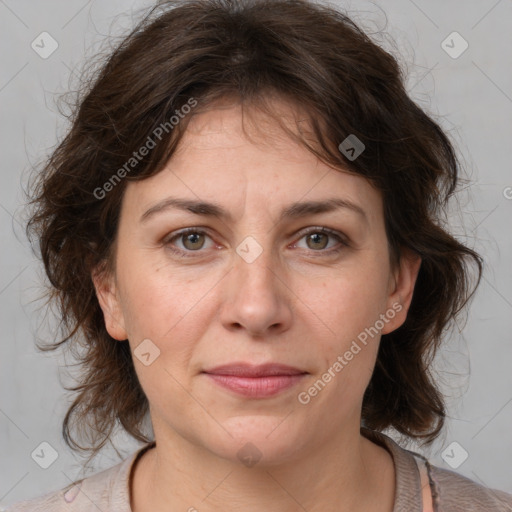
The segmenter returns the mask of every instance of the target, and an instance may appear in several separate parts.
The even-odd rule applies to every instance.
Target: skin
[[[405,253],[396,269],[391,266],[385,230],[381,195],[364,178],[331,168],[286,135],[273,121],[257,111],[242,114],[239,104],[219,104],[193,116],[179,148],[162,172],[142,181],[128,183],[123,199],[115,255],[115,271],[108,275],[97,273],[93,277],[109,334],[117,340],[129,340],[132,351],[146,338],[159,348],[160,354],[148,367],[134,357],[136,372],[149,401],[156,446],[143,456],[134,469],[131,502],[133,512],[181,510],[267,512],[318,511],[393,511],[395,478],[393,464],[389,452],[360,435],[362,398],[375,364],[380,335],[374,337],[306,406],[298,401],[298,393],[308,390],[349,347],[354,339],[396,304],[403,306],[380,332],[386,335],[405,321],[421,259]],[[239,396],[214,384],[201,370],[236,361],[284,363],[310,372],[298,385],[271,398],[253,399]],[[230,221],[167,208],[140,221],[145,211],[170,196],[217,203],[233,215]],[[359,205],[365,216],[348,208],[299,218],[279,220],[281,210],[296,201],[324,200],[335,196]],[[235,249],[250,235],[263,250],[251,264],[238,255]],[[236,453],[250,441],[262,455],[254,466],[246,467]],[[274,107],[291,128],[296,111],[284,101],[275,101]],[[191,241],[175,232],[187,228],[205,228],[207,234]],[[346,246],[330,235],[305,236],[323,226],[341,234]],[[173,254],[171,247],[190,255]]]

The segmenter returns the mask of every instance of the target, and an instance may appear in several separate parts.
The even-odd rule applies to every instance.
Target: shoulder
[[[116,496],[109,496],[113,486],[112,483],[118,479],[123,463],[84,479],[73,483],[66,487],[57,491],[51,492],[39,497],[24,501],[17,502],[7,509],[7,512],[87,512],[94,510],[111,510],[107,507]]]
[[[132,467],[141,454],[153,445],[150,443],[134,453],[122,462],[105,470],[83,479],[75,482],[64,488],[33,499],[17,502],[7,508],[5,512],[96,512],[100,510],[104,512],[114,511],[119,512],[130,512],[129,478]]]
[[[432,497],[432,509],[436,512],[512,512],[512,494],[486,487],[470,479],[452,471],[431,465],[427,459],[422,455],[404,448],[384,433],[363,428],[362,433],[367,437],[388,449],[394,460],[396,480],[396,494],[395,511],[429,511],[425,504],[427,498]],[[422,472],[426,481],[422,481]]]
[[[486,487],[472,480],[452,471],[427,464],[431,481],[434,501],[438,506],[440,512],[445,511],[484,512],[512,512],[512,495],[502,491]]]

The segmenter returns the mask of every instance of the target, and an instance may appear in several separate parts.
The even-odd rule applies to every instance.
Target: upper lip
[[[285,375],[283,376],[303,374],[307,373],[307,372],[291,366],[275,363],[271,363],[260,365],[252,365],[248,363],[232,363],[219,366],[203,371],[204,373],[222,375],[226,375],[244,377],[253,377],[276,376]]]

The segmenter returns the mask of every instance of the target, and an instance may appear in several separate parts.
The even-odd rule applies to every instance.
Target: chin
[[[274,466],[295,459],[304,441],[297,422],[290,422],[286,415],[275,416],[271,415],[250,415],[234,417],[222,424],[233,437],[226,436],[225,438],[229,446],[227,458],[247,466],[256,465],[260,467],[267,466]]]

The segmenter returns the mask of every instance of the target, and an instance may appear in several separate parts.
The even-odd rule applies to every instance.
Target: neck
[[[395,478],[392,459],[388,451],[363,437],[358,428],[345,432],[328,445],[310,446],[307,451],[303,449],[297,455],[279,463],[259,462],[251,467],[246,466],[238,461],[222,458],[201,446],[191,443],[173,431],[174,435],[156,436],[156,446],[141,457],[133,472],[132,512],[182,510],[192,512],[211,512],[221,510],[243,510],[247,512],[293,512],[305,510],[312,512],[332,510],[335,502],[337,512],[366,510],[389,512],[393,511]]]

